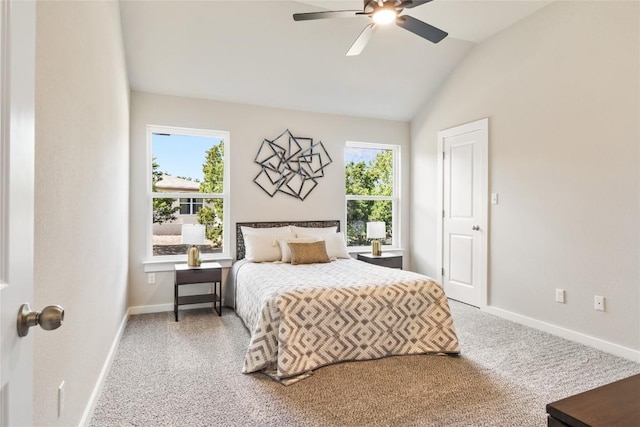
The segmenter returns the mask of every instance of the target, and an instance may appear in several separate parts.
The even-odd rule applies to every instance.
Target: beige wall
[[[127,309],[129,154],[128,149],[128,87],[122,42],[118,2],[41,2],[37,3],[36,102],[35,249],[35,307],[39,309],[50,304],[61,304],[65,309],[65,321],[60,329],[49,332],[34,327],[35,425],[48,427],[79,425]],[[62,380],[66,384],[65,410],[61,418],[57,417],[57,390]]]
[[[230,147],[225,146],[225,153],[231,153],[231,223],[234,230],[236,222],[249,221],[324,219],[345,219],[344,192],[344,141],[376,142],[401,145],[403,166],[402,187],[403,224],[407,224],[409,215],[409,124],[405,122],[370,119],[296,111],[229,103],[149,94],[133,91],[131,97],[131,167],[130,306],[153,306],[173,303],[173,272],[156,273],[156,285],[148,285],[142,264],[146,256],[147,210],[146,175],[147,171],[146,146],[146,124],[230,131]],[[325,170],[325,176],[319,180],[319,184],[304,201],[280,193],[271,198],[252,181],[261,169],[253,161],[262,140],[274,138],[288,128],[295,136],[307,136],[322,141],[333,161]],[[408,244],[408,228],[402,230],[402,241]],[[235,232],[230,238],[235,242]]]
[[[565,329],[619,346],[623,350],[640,350],[639,197],[640,85],[639,2],[557,2],[477,46],[448,79],[437,96],[412,122],[412,259],[414,268],[429,275],[437,272],[436,257],[436,152],[438,131],[489,116],[489,191],[499,193],[499,204],[490,208],[489,251],[489,305],[505,314]],[[595,294],[606,296],[606,313],[593,311]],[[554,303],[554,288],[566,289],[567,304]]]

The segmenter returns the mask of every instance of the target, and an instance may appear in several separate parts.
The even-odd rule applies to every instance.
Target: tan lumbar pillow
[[[316,241],[318,242],[306,243],[287,243],[291,252],[291,264],[295,265],[297,264],[330,263],[330,259],[327,254],[325,241]]]

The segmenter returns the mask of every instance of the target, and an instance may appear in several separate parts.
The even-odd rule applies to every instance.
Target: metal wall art
[[[333,162],[321,141],[314,143],[312,138],[294,137],[288,129],[273,140],[263,139],[254,161],[261,166],[261,170],[253,181],[264,191],[272,197],[278,192],[286,194],[299,199],[304,200],[318,184],[318,179],[324,176],[324,168]]]

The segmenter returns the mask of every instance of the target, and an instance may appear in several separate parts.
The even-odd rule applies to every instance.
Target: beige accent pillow
[[[302,227],[293,225],[289,227],[291,227],[291,231],[299,235],[311,235],[328,234],[337,232],[337,226],[327,227]]]
[[[326,251],[326,245],[324,241],[317,241],[319,242],[307,243],[288,243],[291,253],[291,265],[301,264],[328,263],[331,262]]]
[[[280,261],[282,257],[279,244],[278,243],[278,236],[266,234],[248,234],[244,236],[245,248],[245,257],[248,261],[255,262],[271,262]],[[282,238],[292,238],[296,236],[292,233],[288,235],[283,235]]]

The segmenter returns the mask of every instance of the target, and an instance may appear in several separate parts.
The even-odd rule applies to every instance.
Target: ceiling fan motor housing
[[[396,0],[363,0],[364,5],[363,12],[364,14],[371,15],[380,9],[387,8],[396,10],[396,13],[398,13],[403,9],[397,7],[400,2]]]

